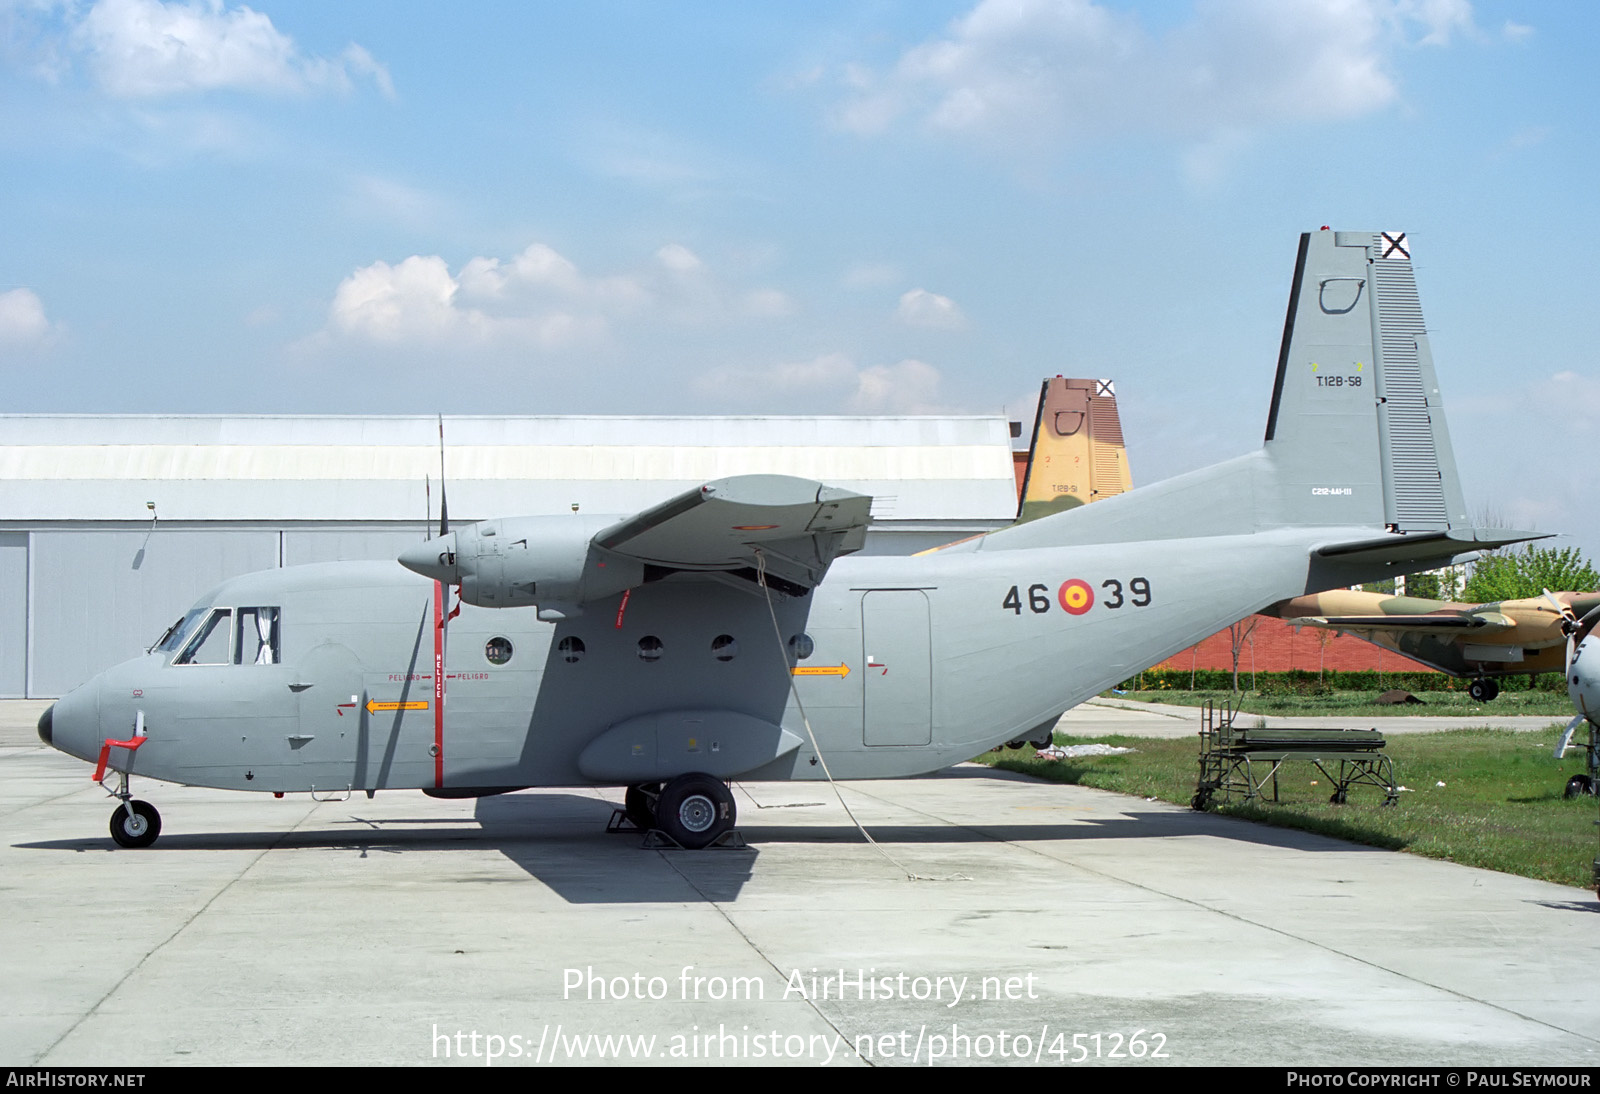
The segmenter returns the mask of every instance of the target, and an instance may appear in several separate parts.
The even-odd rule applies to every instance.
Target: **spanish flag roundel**
[[[1064,610],[1073,615],[1082,615],[1093,607],[1094,597],[1092,589],[1086,582],[1080,579],[1070,579],[1062,584],[1058,592],[1058,600]]]

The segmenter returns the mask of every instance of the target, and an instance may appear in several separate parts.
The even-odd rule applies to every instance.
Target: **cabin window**
[[[243,607],[238,610],[233,664],[260,665],[281,663],[281,652],[279,638],[279,609],[275,607]]]
[[[585,645],[582,640],[576,637],[569,636],[564,638],[558,643],[557,648],[564,661],[571,663],[577,663],[585,654]]]
[[[663,650],[663,643],[657,636],[645,636],[638,641],[638,655],[641,660],[648,662],[655,662],[661,658]]]
[[[496,665],[503,665],[509,662],[513,654],[513,645],[507,638],[497,636],[487,641],[485,648],[485,656],[489,663]]]
[[[184,647],[173,663],[177,665],[225,665],[230,663],[231,609],[213,609],[210,615]]]
[[[804,660],[810,657],[814,651],[814,640],[807,634],[801,633],[791,637],[788,644],[791,652],[797,660]]]
[[[731,635],[724,634],[717,637],[711,642],[711,651],[716,660],[724,662],[733,660],[736,656],[738,651],[737,642]]]

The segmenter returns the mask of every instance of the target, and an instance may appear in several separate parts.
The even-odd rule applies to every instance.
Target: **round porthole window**
[[[490,663],[496,665],[503,665],[511,660],[513,653],[513,644],[506,638],[497,636],[487,641],[485,648],[485,656]]]
[[[557,646],[558,651],[564,661],[571,663],[577,662],[584,656],[585,646],[580,638],[569,636],[561,639]]]
[[[654,662],[661,658],[663,650],[663,642],[656,636],[645,636],[638,641],[638,655],[641,660],[648,662]]]
[[[804,632],[791,637],[788,644],[792,653],[797,660],[804,660],[810,657],[814,651],[814,640]]]
[[[711,644],[711,651],[716,660],[725,662],[733,660],[737,654],[737,641],[730,635],[723,634],[715,638]]]

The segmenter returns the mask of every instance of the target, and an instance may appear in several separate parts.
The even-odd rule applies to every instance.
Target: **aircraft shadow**
[[[347,849],[361,856],[490,847],[571,904],[691,903],[735,901],[754,873],[763,847],[864,843],[860,832],[849,824],[804,824],[805,807],[778,807],[770,821],[748,807],[738,828],[748,847],[699,851],[660,849],[644,854],[639,832],[605,833],[614,805],[587,794],[544,791],[478,799],[472,817],[368,817],[356,812],[347,820],[299,831],[165,833],[155,848],[119,854],[154,855],[177,852],[236,850]],[[1134,799],[1122,814],[1060,823],[953,824],[936,822],[869,826],[873,839],[888,846],[975,846],[998,843],[1058,843],[1092,840],[1206,836],[1303,851],[1383,851],[1303,833],[1216,816],[1166,810],[1139,810]],[[108,836],[15,843],[16,848],[76,852],[116,850]],[[957,769],[942,778],[995,778],[990,772]],[[785,813],[797,823],[781,823]]]

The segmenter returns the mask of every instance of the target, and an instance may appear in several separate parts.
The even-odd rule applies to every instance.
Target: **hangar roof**
[[[446,464],[452,516],[466,521],[496,515],[568,512],[574,503],[591,512],[630,513],[707,480],[744,473],[780,473],[812,478],[874,496],[874,521],[1009,520],[1017,507],[1008,425],[1004,417],[792,417],[446,416]],[[428,511],[427,483],[437,486],[439,424],[435,416],[0,415],[0,521],[144,520],[151,500],[162,520],[416,521]]]

